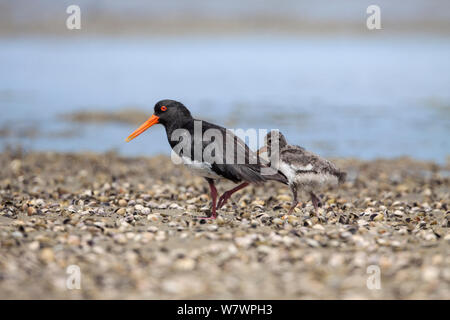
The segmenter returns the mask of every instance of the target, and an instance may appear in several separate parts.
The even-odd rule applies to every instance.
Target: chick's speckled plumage
[[[316,211],[320,201],[313,191],[318,191],[322,188],[329,185],[336,185],[345,181],[346,174],[338,169],[333,163],[299,146],[293,145],[289,145],[284,135],[276,131],[271,131],[266,136],[265,141],[267,149],[269,155],[277,156],[279,171],[287,177],[291,189],[294,196],[294,200],[290,212],[294,209],[297,204],[297,191],[308,192],[311,196]]]

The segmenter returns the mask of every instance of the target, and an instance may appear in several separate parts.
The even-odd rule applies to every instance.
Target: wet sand
[[[20,151],[4,151],[0,156],[0,298],[75,299],[131,299],[225,299],[229,298],[256,299],[374,299],[450,299],[449,219],[450,167],[403,158],[392,160],[363,161],[352,159],[337,159],[335,163],[348,172],[349,180],[337,190],[328,190],[322,193],[323,206],[317,217],[310,202],[305,196],[293,215],[286,216],[290,201],[289,189],[274,182],[261,187],[249,187],[234,195],[231,202],[215,221],[196,220],[195,216],[207,214],[209,209],[208,185],[200,178],[194,177],[182,167],[173,165],[168,157],[125,158],[113,153],[101,154],[24,153]],[[67,289],[67,267],[77,265],[81,272],[81,289]],[[381,289],[371,288],[371,271],[380,269]],[[219,192],[232,187],[230,183],[220,182]]]

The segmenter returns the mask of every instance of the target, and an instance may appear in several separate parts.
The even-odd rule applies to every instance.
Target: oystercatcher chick
[[[265,152],[273,159],[278,162],[279,171],[287,177],[289,186],[293,194],[293,202],[289,210],[290,215],[298,203],[297,196],[298,190],[305,192],[309,194],[316,212],[321,204],[318,196],[314,192],[320,190],[326,186],[335,186],[345,181],[346,173],[341,171],[331,162],[299,146],[288,144],[284,135],[277,131],[271,131],[265,137],[265,145],[258,152],[258,154]]]
[[[273,180],[288,184],[287,178],[281,173],[274,170],[270,175],[261,173],[261,169],[269,166],[263,163],[256,153],[250,150],[244,142],[230,131],[220,126],[205,121],[194,119],[189,111],[182,103],[172,100],[163,100],[156,103],[153,115],[127,138],[127,143],[155,124],[162,124],[165,128],[168,140],[173,152],[192,173],[204,177],[209,184],[212,201],[211,216],[199,218],[205,219],[210,218],[215,219],[217,215],[216,210],[221,208],[228,200],[232,194],[246,187],[251,183],[261,184],[269,180]],[[215,186],[215,180],[226,179],[240,184],[236,187],[225,192],[219,199],[217,204],[217,190]]]

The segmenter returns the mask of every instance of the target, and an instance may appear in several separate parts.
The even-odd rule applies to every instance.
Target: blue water
[[[207,119],[231,128],[279,128],[291,142],[302,145],[325,156],[369,158],[390,158],[404,155],[443,162],[450,153],[450,42],[448,38],[430,37],[367,37],[279,37],[271,36],[167,38],[0,38],[0,128],[6,126],[20,131],[36,128],[40,133],[33,137],[0,137],[0,147],[19,144],[32,150],[99,151],[114,150],[127,155],[168,153],[169,149],[162,126],[155,127],[128,144],[123,141],[136,127],[124,124],[75,124],[61,120],[60,115],[79,110],[96,110],[111,111],[131,107],[147,110],[150,117],[155,102],[166,97],[182,101],[197,118]],[[71,136],[62,135],[66,130],[76,134]]]

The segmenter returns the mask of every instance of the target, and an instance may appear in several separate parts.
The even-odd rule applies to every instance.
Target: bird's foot
[[[288,215],[291,215],[298,204],[298,202],[294,201],[291,206],[288,212]]]
[[[323,206],[322,205],[320,198],[316,196],[313,192],[310,192],[311,198],[314,208],[316,212],[317,215],[318,208]]]
[[[227,191],[221,196],[220,197],[218,202],[217,209],[219,209],[228,201],[232,194],[244,188],[250,184],[247,182],[245,182],[232,189]]]
[[[229,199],[230,198],[232,193],[230,193],[227,191],[221,196],[220,196],[217,207],[217,209],[221,209]]]
[[[196,216],[193,218],[200,220],[214,220],[218,217],[217,216],[216,212],[211,212],[213,213],[208,216]]]

